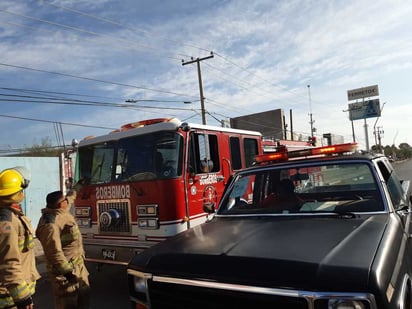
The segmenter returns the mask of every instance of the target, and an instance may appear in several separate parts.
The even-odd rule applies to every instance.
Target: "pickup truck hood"
[[[249,284],[282,288],[304,289],[309,287],[313,289],[328,289],[338,287],[340,291],[349,290],[361,291],[366,289],[369,279],[369,272],[388,220],[387,214],[369,216],[359,216],[355,218],[345,218],[332,216],[320,217],[267,217],[238,219],[232,218],[215,218],[210,222],[197,226],[143,252],[135,257],[128,267],[159,275],[183,277],[192,279],[198,278],[243,284]]]

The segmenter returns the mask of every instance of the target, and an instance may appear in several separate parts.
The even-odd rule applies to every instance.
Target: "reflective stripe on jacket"
[[[83,262],[84,253],[81,234],[75,219],[69,210],[59,209],[44,208],[36,231],[36,235],[41,243],[46,257],[47,263],[48,271],[56,275],[63,275],[73,270],[73,261],[79,260]]]
[[[21,301],[29,297],[34,294],[36,281],[40,276],[35,265],[34,240],[34,232],[30,221],[16,205],[0,205],[0,308],[4,308],[9,306],[13,306],[15,302]]]

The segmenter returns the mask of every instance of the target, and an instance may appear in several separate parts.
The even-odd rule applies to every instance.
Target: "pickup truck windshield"
[[[232,184],[218,211],[219,215],[248,214],[271,214],[276,213],[280,214],[299,213],[350,212],[370,212],[383,211],[384,207],[378,187],[369,165],[365,163],[352,163],[330,164],[325,163],[319,165],[296,167],[278,167],[259,169],[239,174]]]

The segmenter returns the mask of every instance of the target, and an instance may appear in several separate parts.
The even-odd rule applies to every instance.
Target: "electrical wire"
[[[149,91],[162,93],[174,95],[178,96],[189,97],[195,98],[195,96],[189,96],[184,94],[172,92],[171,91],[154,89],[146,87],[132,85],[116,82],[114,82],[103,80],[87,77],[78,76],[70,74],[56,72],[39,69],[37,69],[25,66],[13,65],[12,64],[0,63],[1,66],[10,67],[26,70],[31,71],[44,73],[51,74],[68,77],[85,80],[114,85],[132,88]]]
[[[108,37],[116,40],[120,39],[110,36],[101,34],[94,32],[81,29],[74,27],[61,24],[42,19],[36,18],[29,16],[5,10],[0,10],[6,13],[17,16],[22,17],[41,22],[50,24],[61,27],[66,29],[79,31],[98,36]],[[105,18],[103,18],[77,10],[69,8],[64,6],[58,5],[45,1],[45,3],[51,6],[58,8],[91,18],[134,31],[136,31],[136,29],[121,24]],[[292,92],[286,88],[275,84],[260,77],[253,72],[241,66],[230,60],[226,57],[219,53],[214,53],[226,62],[232,65],[237,67],[243,71],[258,78],[262,82],[269,84],[270,86],[277,87],[283,91],[287,91],[295,95],[297,93]],[[202,51],[209,51],[209,50],[198,46],[190,45],[180,41],[176,41],[168,39],[170,41],[195,48]],[[229,74],[225,71],[214,68],[225,75],[231,76],[235,76]],[[158,50],[149,46],[139,46],[143,48]],[[146,31],[142,30],[138,30],[146,34],[153,34]],[[232,82],[236,86],[244,89],[246,88]],[[246,90],[254,89],[252,90],[255,91],[256,86],[250,86],[252,87]],[[188,57],[190,56],[181,54],[182,57]],[[180,60],[179,58],[173,57],[169,57],[171,58]],[[275,96],[271,92],[270,95]]]
[[[82,29],[75,27],[66,25],[59,23],[54,22],[43,19],[32,17],[27,15],[21,14],[7,10],[0,9],[0,13],[1,12],[15,16],[20,17],[47,24],[62,28],[66,30],[71,30],[85,34],[102,37],[109,38],[113,40],[134,45],[142,49],[148,49],[157,52],[159,52],[158,48],[151,47],[151,46],[136,44],[135,42],[104,34],[100,34],[96,32]],[[175,60],[180,60],[180,57],[176,57],[164,56],[168,58]],[[177,54],[182,57],[187,57],[187,55],[181,54]]]
[[[149,35],[151,37],[153,36],[153,32],[145,31],[147,30],[133,28],[125,25],[106,18],[104,18],[91,14],[80,11],[75,9],[69,8],[65,6],[55,4],[50,1],[43,0],[43,3],[64,10],[68,11],[94,19],[105,22],[109,24],[113,25],[130,30],[134,32],[138,31],[139,32]],[[197,49],[197,50],[207,52],[211,52],[208,49],[189,44],[185,42],[170,39],[169,37],[161,36],[160,38],[163,40],[170,42],[179,44],[185,46]],[[188,58],[190,56],[184,55],[182,56]]]
[[[175,107],[160,106],[156,106],[140,105],[138,106],[130,104],[108,103],[104,102],[81,102],[75,101],[75,102],[59,100],[52,101],[38,100],[34,101],[14,99],[1,99],[0,97],[0,102],[9,102],[29,104],[47,104],[66,105],[89,106],[94,106],[124,108],[132,109],[136,110],[149,109],[174,110],[187,111],[192,111],[195,109]]]
[[[137,89],[164,93],[181,96],[183,95],[181,94],[164,90],[158,90],[145,87],[134,86],[121,83],[107,81],[91,78],[62,73],[54,72],[32,68],[2,63],[0,65],[39,72],[58,75],[86,80],[121,86],[132,87]],[[67,30],[79,32],[97,36],[108,37],[108,38],[118,40],[118,39],[111,36],[105,35],[90,31],[53,22],[47,20],[41,19],[4,10],[0,10],[11,15],[17,16],[63,28]],[[92,18],[121,27],[135,31],[137,30],[104,18],[97,17],[93,15],[76,10],[61,6],[45,1],[46,4]],[[279,87],[283,91],[288,91],[296,96],[296,93],[290,92],[287,88],[281,87],[266,80],[261,78],[254,73],[247,69],[238,65],[226,57],[219,53],[214,53],[219,57],[226,62],[248,73],[257,77],[263,82],[275,87]],[[250,85],[250,88],[232,82],[232,84],[246,91],[250,91],[251,88],[253,92],[258,94],[255,87],[251,83],[246,83],[246,85]],[[214,66],[207,64],[210,68],[234,79],[234,75],[229,74],[225,71],[221,70]],[[228,104],[220,103],[215,100],[208,99],[208,102],[220,107],[221,108],[227,108]],[[58,102],[58,104],[77,104],[74,102]],[[208,50],[195,46],[186,44],[186,46],[190,46],[202,50],[206,51]],[[139,45],[140,48],[145,48],[149,49],[152,47]],[[136,29],[147,34],[152,34],[147,31]],[[139,106],[143,108],[155,108],[157,107]],[[245,83],[245,81],[237,78],[241,83]],[[183,42],[173,41],[173,42],[181,44]],[[158,102],[156,99],[150,102]],[[53,103],[45,101],[41,103]],[[194,110],[190,109],[179,109],[182,110]],[[106,103],[95,103],[93,104],[104,104]],[[231,81],[226,79],[226,83]],[[235,111],[239,112],[238,107]],[[175,60],[179,58],[171,58]],[[159,49],[155,48],[153,49],[157,50]],[[165,109],[163,106],[161,109]]]
[[[0,117],[7,118],[32,121],[47,123],[55,123],[55,121],[39,119],[25,117],[21,117],[8,115],[0,114]],[[98,126],[82,124],[65,122],[59,122],[62,124],[70,126],[82,127],[93,128],[111,130],[115,130],[119,128],[108,127],[102,126]]]

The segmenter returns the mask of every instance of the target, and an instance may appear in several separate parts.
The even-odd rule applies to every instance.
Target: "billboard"
[[[368,97],[379,96],[379,92],[378,85],[375,85],[371,86],[365,87],[349,90],[347,91],[348,101],[359,99],[364,99],[362,98]]]
[[[379,99],[375,99],[373,100],[369,100],[361,102],[352,103],[348,105],[349,114],[349,118],[352,122],[352,120],[356,120],[368,118],[380,117],[381,116],[381,112]]]
[[[284,133],[285,127],[284,118],[284,114],[282,109],[277,109],[264,112],[257,113],[239,117],[230,118],[230,123],[232,128],[242,129],[247,130],[252,130],[261,132],[263,136],[268,136],[272,137],[276,139],[284,139]]]

